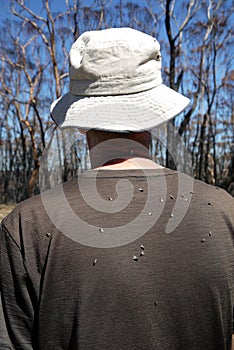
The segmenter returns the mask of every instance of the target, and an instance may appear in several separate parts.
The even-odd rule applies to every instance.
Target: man
[[[65,184],[22,203],[2,222],[1,241],[1,300],[0,349],[58,349],[105,350],[109,349],[210,350],[231,349],[234,258],[233,254],[234,210],[233,198],[223,191],[156,164],[149,159],[150,130],[181,112],[188,104],[188,99],[163,85],[161,79],[161,56],[158,41],[146,34],[127,28],[121,28],[83,33],[73,45],[70,54],[70,92],[52,105],[52,118],[62,128],[75,127],[86,133],[90,154],[92,170]]]

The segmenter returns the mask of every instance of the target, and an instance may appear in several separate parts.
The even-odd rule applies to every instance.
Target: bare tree
[[[233,177],[233,126],[233,66],[230,48],[233,41],[231,22],[234,13],[225,0],[185,0],[181,2],[173,0],[146,0],[142,3],[105,0],[93,0],[89,6],[82,0],[64,0],[64,11],[55,11],[52,1],[42,0],[37,3],[41,5],[41,10],[37,12],[32,10],[29,0],[10,0],[10,10],[14,20],[5,20],[0,27],[1,46],[0,51],[0,102],[1,119],[0,123],[1,181],[1,201],[19,201],[38,192],[38,174],[41,156],[54,129],[49,117],[50,103],[68,90],[68,52],[74,40],[85,30],[100,29],[117,26],[127,26],[140,30],[157,37],[162,45],[164,74],[164,79],[172,89],[183,93],[192,99],[187,111],[173,121],[185,143],[187,150],[191,153],[194,176],[209,183],[220,185],[232,191]],[[79,170],[88,166],[86,144],[80,140],[68,152],[65,138],[60,147],[60,158],[63,181],[78,174]],[[174,168],[173,160],[168,155],[164,146],[157,140],[152,141],[152,156],[163,164]],[[180,156],[173,133],[169,131],[168,142],[175,142],[174,147]]]

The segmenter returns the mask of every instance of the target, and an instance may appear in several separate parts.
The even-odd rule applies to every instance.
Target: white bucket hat
[[[189,103],[189,99],[162,84],[161,71],[161,61],[160,46],[156,39],[146,34],[130,28],[114,28],[104,30],[84,32],[71,47],[70,54],[70,91],[51,104],[51,115],[56,124],[62,128],[69,127],[78,127],[82,129],[96,129],[114,131],[141,131],[151,129],[172,118],[184,110]]]

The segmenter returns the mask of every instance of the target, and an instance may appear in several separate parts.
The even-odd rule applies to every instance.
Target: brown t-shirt
[[[234,199],[224,191],[168,169],[160,170],[103,171],[86,173],[80,177],[79,182],[75,179],[59,187],[21,203],[2,223],[0,238],[1,259],[0,272],[1,302],[0,307],[0,349],[81,350],[139,349],[144,350],[214,350],[231,349],[234,266]]]

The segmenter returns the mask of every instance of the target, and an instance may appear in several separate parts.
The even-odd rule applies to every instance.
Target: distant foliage
[[[166,0],[127,1],[101,0],[92,1],[88,7],[86,1],[72,0],[64,0],[63,10],[55,9],[56,1],[38,0],[42,8],[35,13],[32,0],[11,0],[9,10],[11,16],[0,24],[0,59],[1,63],[0,88],[0,203],[18,202],[39,192],[38,176],[44,149],[48,146],[50,137],[55,143],[57,132],[50,118],[50,104],[68,90],[68,52],[75,39],[84,31],[111,27],[128,26],[141,30],[157,38],[162,47],[164,83],[191,98],[191,103],[187,110],[173,121],[184,147],[191,157],[193,176],[208,183],[224,187],[234,196],[234,137],[233,86],[234,77],[233,54],[233,38],[232,27],[234,12],[230,1],[214,0],[186,0],[182,1]],[[87,146],[82,138],[78,143],[71,147],[71,152],[62,144],[59,158],[62,181],[74,176],[89,166]],[[174,137],[172,129],[164,127],[167,146],[154,136],[152,143],[151,153],[154,160],[173,168],[178,162],[166,151],[167,147],[176,150],[174,156],[183,158],[183,153],[178,144],[178,137]],[[184,171],[188,158],[184,157]]]

